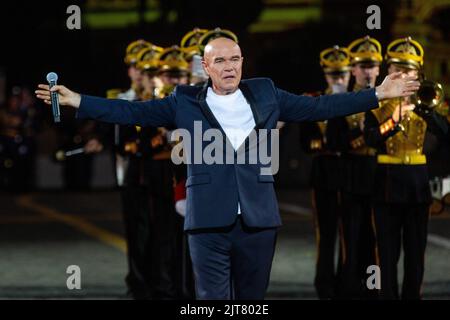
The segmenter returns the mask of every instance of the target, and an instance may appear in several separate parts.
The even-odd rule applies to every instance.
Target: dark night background
[[[401,33],[401,26],[393,35],[393,24],[401,21],[400,26],[410,24],[417,27],[409,29],[429,43],[435,43],[433,37],[439,32],[439,41],[443,43],[449,40],[450,5],[437,7],[426,19],[427,27],[423,27],[410,16],[397,17],[401,6],[405,10],[412,9],[417,1],[390,0],[386,1],[322,1],[204,0],[191,1],[175,0],[152,1],[158,5],[159,18],[148,23],[143,17],[149,10],[148,1],[136,1],[133,9],[141,18],[137,24],[118,28],[91,28],[83,21],[81,30],[67,30],[66,23],[68,16],[65,9],[74,3],[81,7],[82,16],[89,12],[88,1],[65,1],[44,2],[15,0],[0,2],[0,31],[2,46],[0,53],[0,68],[5,74],[7,93],[16,85],[35,87],[37,83],[45,81],[45,75],[50,71],[56,71],[60,77],[60,82],[79,92],[104,96],[108,88],[127,88],[128,82],[123,58],[126,45],[135,39],[142,38],[163,47],[179,43],[184,34],[195,27],[208,28],[220,27],[231,30],[237,34],[245,58],[244,77],[271,77],[279,87],[297,93],[320,90],[325,85],[319,63],[319,51],[336,44],[347,45],[353,40],[368,34],[381,42],[384,50],[389,41]],[[287,186],[306,183],[307,171],[299,169],[309,167],[309,159],[299,153],[297,127],[290,125],[284,129],[281,146],[281,169],[278,178],[281,183]],[[251,24],[257,20],[269,4],[275,8],[307,10],[311,5],[320,11],[319,19],[308,20],[270,32],[249,32]],[[381,7],[381,30],[368,30],[366,26],[367,6],[375,3]],[[449,80],[448,59],[440,68],[442,78]],[[174,20],[169,18],[170,12],[175,12],[178,17]],[[383,69],[378,80],[386,75]],[[425,60],[431,60],[429,53]]]
[[[232,30],[238,35],[245,59],[245,77],[264,76],[271,77],[281,87],[297,92],[315,90],[324,85],[317,55],[323,48],[338,44],[346,45],[356,38],[368,34],[377,38],[384,44],[390,40],[390,25],[392,21],[396,1],[378,1],[382,14],[382,29],[368,32],[366,25],[366,7],[374,1],[321,1],[322,20],[315,22],[305,23],[300,27],[275,33],[266,33],[250,34],[247,30],[248,26],[257,19],[263,8],[263,0],[216,0],[178,1],[164,0],[162,10],[175,9],[178,13],[178,20],[173,23],[166,21],[162,13],[159,20],[153,23],[143,21],[136,26],[121,29],[93,30],[83,25],[81,30],[67,30],[66,25],[67,14],[65,9],[72,4],[78,4],[83,12],[86,1],[73,1],[36,2],[19,0],[12,2],[1,2],[0,7],[1,38],[3,44],[0,57],[7,74],[7,81],[9,86],[19,83],[30,85],[42,80],[48,70],[53,70],[61,74],[61,81],[84,92],[103,94],[107,88],[118,86],[127,86],[125,67],[122,62],[125,46],[136,38],[143,38],[161,46],[168,46],[179,43],[183,35],[194,27],[211,28],[219,27]]]
[[[245,60],[243,77],[271,77],[278,87],[298,94],[326,89],[319,61],[319,52],[334,45],[347,46],[354,40],[369,35],[380,41],[384,55],[388,44],[395,39],[411,36],[425,47],[425,76],[442,84],[447,95],[450,91],[450,0],[132,0],[74,0],[44,1],[6,0],[0,3],[0,299],[129,299],[125,278],[128,271],[126,230],[128,218],[140,220],[136,225],[136,238],[139,242],[147,231],[143,217],[151,212],[142,206],[153,199],[135,200],[147,196],[140,187],[118,188],[115,179],[113,136],[105,135],[105,150],[94,155],[79,154],[59,162],[54,159],[55,151],[80,148],[102,124],[75,119],[75,108],[61,108],[62,122],[54,124],[50,107],[33,100],[32,92],[51,70],[58,73],[60,83],[80,93],[103,96],[112,88],[128,89],[130,85],[123,59],[127,45],[140,38],[162,47],[178,44],[186,33],[196,27],[208,29],[219,27],[233,31],[238,36]],[[312,158],[300,149],[299,124],[293,123],[280,129],[280,166],[275,185],[283,226],[279,231],[267,299],[317,299],[314,283],[320,236],[309,181]],[[450,205],[438,199],[450,190],[436,192],[429,224],[423,290],[425,299],[450,299]],[[427,134],[425,151],[431,176],[444,178],[442,184],[450,182],[450,143],[439,143],[433,135]],[[68,6],[80,5],[82,21],[81,30],[67,30]],[[381,8],[381,30],[368,30],[366,23],[368,18],[367,7],[374,4]],[[67,286],[69,278],[68,266],[78,266],[81,270],[82,290],[72,290]],[[161,306],[166,316],[178,310],[165,304],[151,304],[152,308]],[[294,307],[300,318],[306,314],[298,305],[296,300]],[[401,258],[398,279],[403,279],[403,262],[409,263]],[[139,210],[128,210],[130,203],[139,201]],[[378,80],[379,84],[387,73],[383,64]],[[151,231],[165,230],[152,221]],[[130,193],[140,191],[125,201],[124,190]],[[359,303],[343,306],[355,311]],[[340,219],[340,233],[344,230]]]

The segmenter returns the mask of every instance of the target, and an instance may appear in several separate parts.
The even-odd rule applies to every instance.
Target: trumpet
[[[160,99],[164,98],[168,96],[174,91],[175,87],[174,85],[164,85],[164,86],[156,88],[155,88],[154,92],[154,96],[159,99]]]
[[[415,104],[416,108],[419,112],[428,113],[441,104],[444,100],[444,92],[443,88],[441,84],[433,81],[427,80],[423,80],[418,91],[413,95],[411,97],[411,103]]]

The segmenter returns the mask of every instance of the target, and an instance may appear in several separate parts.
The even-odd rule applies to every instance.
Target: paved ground
[[[46,192],[22,195],[0,194],[0,298],[43,298],[124,299],[126,289],[123,281],[126,271],[125,246],[118,193],[114,191],[86,193]],[[312,283],[314,275],[315,245],[308,190],[283,190],[278,192],[284,225],[280,230],[268,294],[268,298],[285,299],[316,299]],[[430,235],[426,258],[426,268],[424,288],[425,299],[450,299],[450,212],[446,212],[433,218],[430,223]],[[69,290],[66,285],[67,275],[66,270],[69,265],[78,265],[81,269],[81,290]]]

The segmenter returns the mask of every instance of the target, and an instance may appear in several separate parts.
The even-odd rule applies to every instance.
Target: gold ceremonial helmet
[[[354,40],[348,47],[350,55],[350,63],[353,65],[357,63],[364,63],[378,65],[383,61],[382,54],[381,44],[375,39],[369,36],[365,36],[365,37]]]
[[[177,45],[164,49],[159,56],[159,64],[160,72],[166,72],[164,71],[175,72],[189,72],[189,64],[185,58],[185,52],[179,47]]]
[[[140,39],[141,40],[134,41],[132,42],[127,46],[126,53],[124,60],[125,63],[130,66],[136,64],[137,60],[137,55],[142,49],[147,48],[151,48],[152,44],[144,40]]]
[[[350,60],[350,55],[348,49],[344,47],[340,47],[336,45],[334,47],[328,48],[320,52],[320,64],[323,69],[325,73],[329,74],[334,73],[341,73],[349,71],[350,67],[349,68]]]
[[[190,61],[195,54],[201,55],[199,54],[201,54],[199,46],[199,41],[204,34],[208,32],[208,30],[206,29],[195,28],[184,35],[179,46],[183,49],[185,53],[185,60]]]
[[[152,72],[156,72],[159,68],[159,57],[164,50],[163,48],[155,45],[151,45],[151,47],[147,47],[141,50],[137,55],[137,60],[136,64],[138,68],[139,69],[143,71]]]
[[[424,51],[422,46],[418,42],[409,37],[398,39],[393,41],[388,45],[386,54],[387,64],[398,64],[406,68],[411,69],[420,69],[423,65],[423,61]]]
[[[200,50],[201,55],[203,55],[204,51],[204,49],[209,42],[217,38],[223,37],[226,38],[230,39],[237,43],[238,43],[238,39],[236,35],[232,32],[228,30],[219,28],[215,28],[214,30],[211,30],[207,32],[199,39],[198,46]]]

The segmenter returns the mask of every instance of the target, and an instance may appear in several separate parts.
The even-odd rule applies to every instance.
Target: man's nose
[[[224,71],[233,71],[234,67],[234,63],[231,61],[225,61],[224,67]]]

